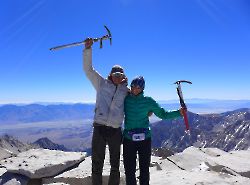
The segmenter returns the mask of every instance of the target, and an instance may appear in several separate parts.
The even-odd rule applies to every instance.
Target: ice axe
[[[177,81],[173,84],[177,84],[177,94],[178,94],[181,107],[185,110],[183,115],[186,128],[186,131],[189,132],[189,128],[190,130],[189,126],[187,114],[187,108],[185,103],[184,100],[181,88],[181,83],[187,83],[192,84],[192,82],[185,80],[180,80],[178,81]]]
[[[108,34],[105,35],[101,37],[97,38],[93,38],[93,42],[97,42],[100,41],[100,48],[102,48],[102,41],[104,40],[108,40],[109,38],[110,42],[110,45],[112,45],[112,36],[110,31],[107,27],[107,26],[104,25],[105,28],[108,33]],[[83,41],[77,42],[76,42],[69,44],[64,44],[66,45],[57,46],[49,49],[52,50],[50,51],[57,50],[70,47],[77,46],[85,44],[86,40]]]

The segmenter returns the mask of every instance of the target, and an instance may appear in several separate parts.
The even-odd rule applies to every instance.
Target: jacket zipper
[[[112,97],[110,106],[109,107],[108,116],[107,123],[107,125],[110,119],[110,116],[111,106],[113,102],[114,97],[117,91],[118,86],[116,86],[115,91]]]

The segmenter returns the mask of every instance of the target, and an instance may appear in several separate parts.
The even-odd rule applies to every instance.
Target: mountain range
[[[94,103],[81,103],[73,104],[57,103],[53,104],[41,103],[37,103],[33,104],[20,104],[22,105],[8,104],[0,105],[0,125],[3,124],[31,123],[35,122],[48,121],[57,121],[74,120],[78,120],[90,118],[93,118],[95,105]],[[186,102],[188,108],[191,112],[202,113],[220,113],[237,109],[242,108],[250,108],[250,100],[224,100],[202,99],[187,99]],[[178,100],[169,100],[167,101],[158,101],[162,106],[167,109],[178,109],[180,106]]]
[[[12,136],[6,135],[4,135],[0,137],[0,160],[3,159],[9,158],[10,157],[14,157],[18,155],[19,153],[24,152],[31,149],[36,149],[40,148],[54,150],[67,151],[71,151],[65,147],[65,146],[57,144],[53,142],[47,138],[41,138],[36,141],[32,143],[25,143],[20,141],[16,138]]]
[[[221,149],[225,151],[238,150],[245,150],[250,148],[250,109],[245,108],[218,114],[204,114],[200,115],[189,112],[188,115],[190,126],[190,134],[184,133],[185,127],[182,119],[172,120],[164,120],[156,122],[151,125],[152,131],[152,143],[153,147],[158,147],[169,148],[175,151],[179,152],[190,146],[203,147],[215,147]]]
[[[47,121],[52,121],[73,120],[77,120],[89,118],[92,118],[94,113],[94,104],[69,104],[47,105],[36,104],[20,105],[7,105],[9,104],[0,106],[0,124],[10,124],[25,123],[29,123]]]
[[[88,150],[90,153],[92,130],[92,122],[95,104],[69,104],[47,105],[31,104],[29,105],[6,105],[0,106],[0,123],[1,127],[0,134],[10,134],[19,138],[23,141],[32,143],[41,138],[47,138],[54,141],[60,145],[64,145],[68,150],[75,151],[84,151]],[[235,110],[221,113],[201,114],[197,114],[192,112],[188,112],[188,116],[190,124],[190,135],[185,133],[185,127],[181,118],[174,120],[159,120],[151,123],[152,135],[152,148],[163,148],[172,150],[175,152],[180,152],[189,146],[204,147],[215,147],[227,151],[248,149],[250,146],[250,133],[249,129],[250,119],[250,108],[243,108]],[[50,144],[43,140],[44,145],[50,146]]]
[[[71,151],[64,146],[65,145],[60,145],[53,142],[49,139],[45,137],[43,138],[41,138],[31,144],[38,146],[40,148],[48,149],[53,150],[67,151]]]
[[[0,160],[3,159],[11,157],[13,157],[17,156],[17,154],[21,152],[26,151],[33,148],[37,148],[38,147],[28,144],[24,143],[13,137],[8,135],[5,135],[0,137]]]

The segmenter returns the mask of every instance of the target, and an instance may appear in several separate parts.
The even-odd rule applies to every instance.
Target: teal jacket
[[[125,117],[124,124],[124,137],[131,140],[131,136],[127,133],[131,130],[136,129],[148,129],[148,132],[146,132],[146,138],[147,138],[151,137],[151,133],[149,123],[148,112],[152,112],[158,117],[162,119],[171,119],[182,116],[181,115],[179,111],[180,110],[175,111],[171,111],[167,112],[162,108],[160,106],[154,99],[150,97],[144,96],[143,91],[142,93],[136,96],[130,94],[126,96],[124,104]]]

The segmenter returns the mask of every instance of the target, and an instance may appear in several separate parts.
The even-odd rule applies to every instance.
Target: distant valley
[[[174,149],[176,151],[181,151],[190,145],[216,147],[226,150],[230,150],[234,148],[246,149],[250,143],[247,134],[249,131],[248,125],[249,121],[248,114],[250,106],[250,101],[222,100],[224,101],[194,99],[196,100],[187,100],[187,104],[189,109],[189,119],[191,127],[191,135],[187,136],[184,131],[184,125],[182,119],[170,121],[160,120],[154,116],[150,117],[151,124],[153,135],[153,139],[152,143],[153,147],[162,147]],[[92,126],[95,104],[56,104],[52,105],[32,104],[27,105],[4,105],[0,106],[0,135],[8,134],[13,136],[26,143],[31,143],[41,138],[48,138],[55,143],[62,145],[71,150],[78,151],[88,150],[91,146]],[[178,101],[159,102],[166,110],[179,109]],[[244,129],[245,136],[243,138],[242,134],[234,135],[235,130],[239,127]],[[241,115],[246,115],[239,118],[232,115]],[[227,143],[222,140],[230,140]],[[222,135],[226,132],[228,136]],[[210,109],[211,113],[206,113]],[[241,109],[235,110],[238,108],[247,108]],[[235,111],[237,111],[229,113],[228,111]],[[227,111],[221,112],[223,109]],[[231,139],[234,142],[229,142]]]

